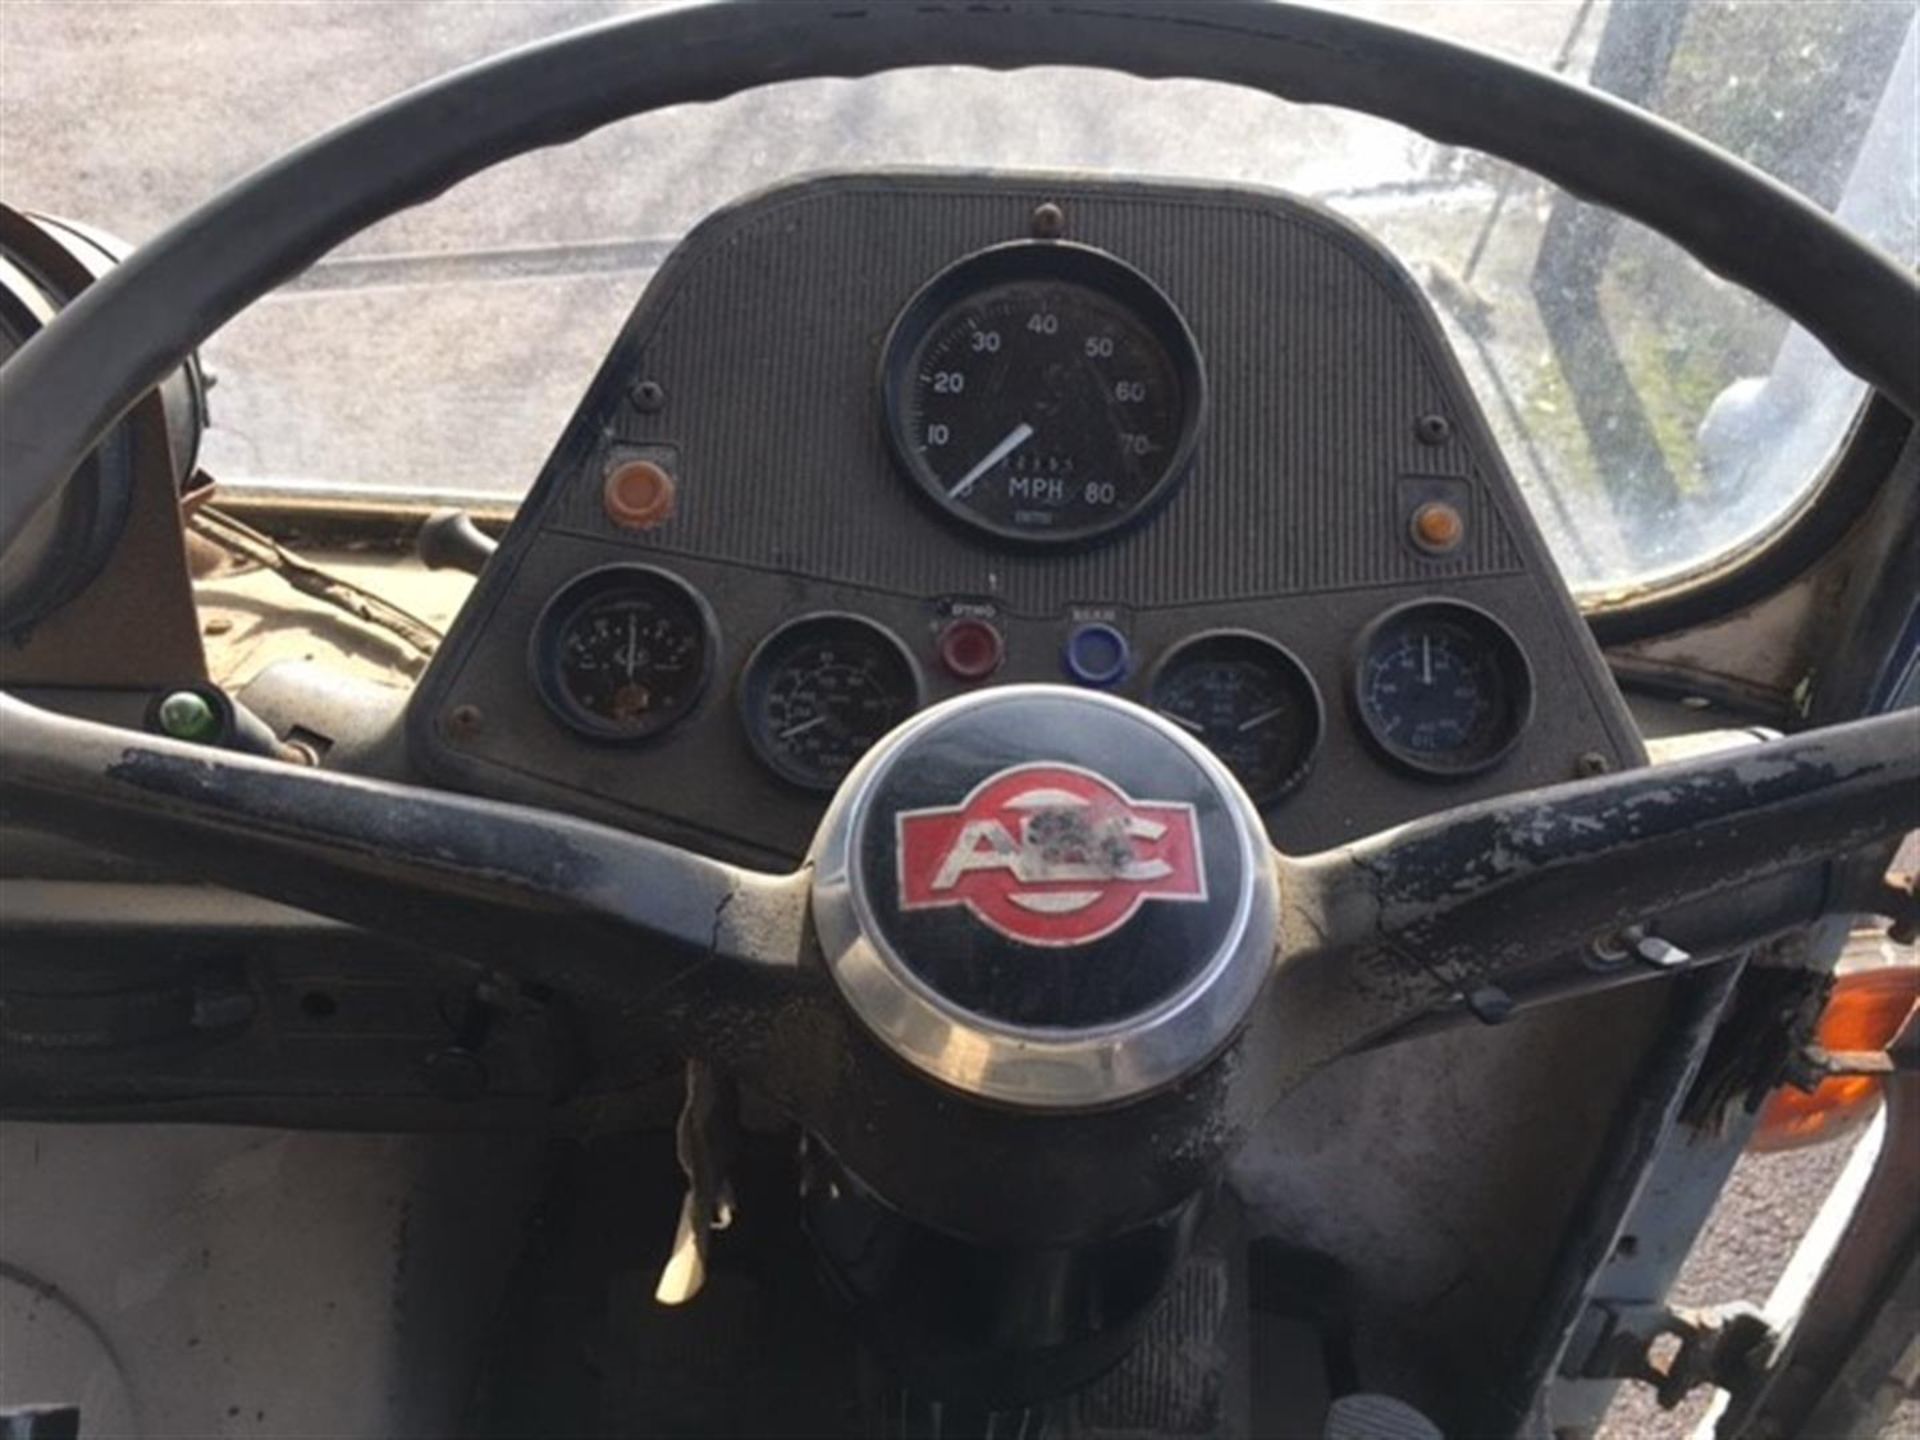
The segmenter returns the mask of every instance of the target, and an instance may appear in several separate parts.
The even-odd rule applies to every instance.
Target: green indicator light
[[[157,711],[157,718],[161,731],[168,736],[185,741],[204,742],[216,739],[221,728],[220,716],[215,708],[204,696],[192,691],[180,691],[169,694],[161,701]]]

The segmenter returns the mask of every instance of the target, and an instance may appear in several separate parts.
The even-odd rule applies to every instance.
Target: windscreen
[[[1071,170],[1273,186],[1318,200],[1385,240],[1426,288],[1568,580],[1589,605],[1616,603],[1737,558],[1809,503],[1860,413],[1865,388],[1779,313],[1716,279],[1663,240],[1513,168],[1376,120],[1202,82],[1150,82],[1093,70],[1035,69],[1012,75],[928,69],[857,81],[804,81],[644,117],[506,165],[365,233],[230,324],[204,350],[217,380],[204,463],[225,485],[513,499],[524,493],[650,274],[692,224],[747,192],[806,172],[908,165]],[[94,223],[137,243],[255,166],[374,102],[501,49],[647,5],[604,3],[15,4],[0,7],[0,147],[9,202]],[[1906,261],[1916,257],[1916,8],[1905,0],[1832,4],[1408,0],[1354,9],[1568,74],[1673,119],[1794,186]]]

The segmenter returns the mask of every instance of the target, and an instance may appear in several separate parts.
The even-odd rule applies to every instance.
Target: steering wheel
[[[1832,862],[1882,846],[1919,822],[1920,762],[1912,711],[1839,725],[1745,750],[1472,804],[1315,857],[1272,854],[1246,794],[1196,741],[1129,702],[1058,687],[1006,687],[937,705],[886,737],[847,780],[797,874],[765,875],[564,815],[249,758],[67,718],[0,696],[0,797],[7,819],[190,869],[196,877],[415,941],[591,1002],[616,1026],[754,1085],[878,1198],[934,1231],[984,1246],[1068,1246],[1154,1223],[1203,1187],[1265,1109],[1321,1066],[1513,968],[1615,942],[1638,948],[1648,973],[1727,955],[1852,904]],[[1778,305],[1911,415],[1920,415],[1920,285],[1894,262],[1764,175],[1641,112],[1545,73],[1344,14],[1224,0],[1011,0],[990,4],[766,0],[651,12],[559,37],[464,70],[367,113],[248,177],[150,243],[92,288],[0,370],[0,554],[124,411],[231,315],[359,230],[488,166],[622,117],[791,79],[930,65],[1077,65],[1221,81],[1364,111],[1513,161],[1664,233],[1713,269]],[[944,905],[941,866],[1008,863],[978,792],[1008,776],[1103,912],[1027,967],[1008,962],[987,904]]]

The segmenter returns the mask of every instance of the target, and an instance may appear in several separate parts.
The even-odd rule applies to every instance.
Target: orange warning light
[[[603,485],[603,507],[609,519],[620,528],[642,530],[655,528],[670,518],[674,512],[676,490],[675,481],[669,472],[652,461],[635,459],[621,463],[608,472]]]
[[[1460,513],[1453,505],[1433,500],[1418,507],[1411,518],[1411,531],[1414,541],[1421,549],[1436,553],[1443,553],[1455,549],[1464,537],[1465,525]]]

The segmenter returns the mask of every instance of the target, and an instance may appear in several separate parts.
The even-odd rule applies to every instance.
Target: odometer
[[[1525,653],[1507,628],[1485,611],[1460,602],[1435,600],[1401,605],[1377,619],[1360,638],[1355,668],[1355,704],[1367,736],[1385,755],[1414,772],[1442,778],[1474,774],[1489,768],[1511,752],[1532,714],[1532,677]]]
[[[1143,275],[1103,251],[1060,242],[1021,242],[980,252],[937,276],[906,307],[888,340],[882,387],[889,437],[902,468],[935,505],[973,527],[1004,539],[1055,544],[1089,540],[1139,519],[1172,492],[1191,456],[1205,408],[1205,377],[1192,336],[1173,304]]]

